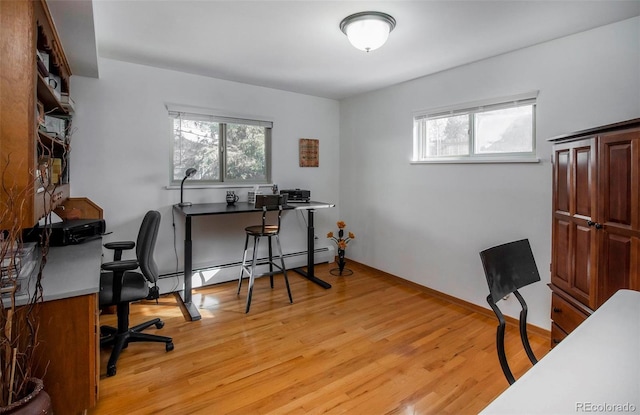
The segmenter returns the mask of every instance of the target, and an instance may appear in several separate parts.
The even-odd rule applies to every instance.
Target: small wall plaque
[[[301,138],[299,141],[299,159],[300,167],[319,167],[319,139],[309,139]]]

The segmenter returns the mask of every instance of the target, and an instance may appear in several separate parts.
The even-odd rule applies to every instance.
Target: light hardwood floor
[[[236,296],[236,282],[201,288],[193,295],[203,317],[199,322],[186,322],[172,295],[162,296],[159,303],[145,302],[132,305],[132,324],[157,316],[167,323],[162,330],[148,330],[173,337],[176,350],[166,353],[163,344],[134,343],[123,352],[118,362],[116,376],[108,378],[104,374],[110,350],[101,351],[100,400],[90,415],[119,414],[346,414],[367,415],[390,414],[476,414],[508,387],[499,365],[495,348],[495,319],[435,297],[398,279],[359,264],[349,263],[354,272],[352,276],[338,277],[328,274],[335,264],[324,264],[316,267],[316,274],[333,285],[328,291],[291,272],[289,276],[295,304],[289,304],[282,276],[276,276],[276,286],[272,291],[266,277],[256,281],[250,313],[245,315],[246,283],[240,296]],[[506,348],[516,379],[531,366],[521,346],[517,328],[508,327]],[[549,339],[533,333],[530,338],[535,353],[539,359],[548,351]],[[102,315],[102,324],[115,324],[115,315]]]

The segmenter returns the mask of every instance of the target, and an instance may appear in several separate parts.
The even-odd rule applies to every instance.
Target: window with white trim
[[[509,97],[415,113],[413,119],[413,162],[440,162],[444,161],[455,162],[476,161],[480,162],[521,161],[534,161],[536,156],[535,139],[535,124],[536,92],[513,97]]]
[[[180,184],[188,168],[195,168],[198,172],[189,179],[189,183],[210,184],[261,184],[270,182],[271,162],[271,138],[273,123],[269,121],[256,120],[174,110],[169,108],[172,132],[172,152],[171,185]]]

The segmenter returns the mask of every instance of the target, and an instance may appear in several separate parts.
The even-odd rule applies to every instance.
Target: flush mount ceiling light
[[[348,38],[351,44],[358,49],[369,52],[382,46],[386,41],[390,33],[394,28],[396,24],[396,20],[391,16],[385,13],[373,11],[366,11],[353,14],[343,19],[340,24],[340,29]]]

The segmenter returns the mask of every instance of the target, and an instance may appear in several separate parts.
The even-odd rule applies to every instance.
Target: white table
[[[583,323],[502,394],[481,412],[481,414],[542,414],[623,413],[640,414],[640,291],[620,290],[599,308]]]

